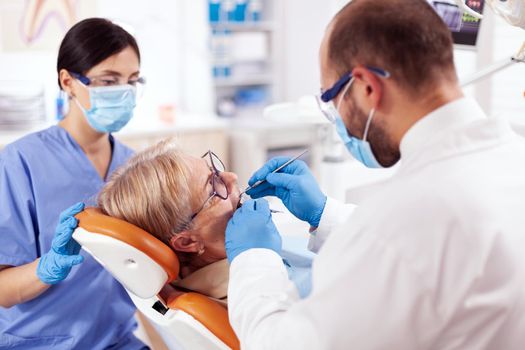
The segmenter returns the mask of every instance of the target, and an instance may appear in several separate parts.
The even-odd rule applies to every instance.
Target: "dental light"
[[[488,0],[489,5],[491,6],[495,13],[499,15],[505,19],[509,24],[525,29],[525,2],[522,0]]]

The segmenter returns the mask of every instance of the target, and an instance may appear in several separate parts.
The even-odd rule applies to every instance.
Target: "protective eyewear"
[[[321,89],[321,95],[316,95],[316,99],[320,109],[323,114],[331,123],[335,123],[337,115],[337,111],[333,101],[353,78],[353,74],[350,72],[345,74],[330,88],[323,92]],[[367,69],[378,76],[384,78],[389,78],[390,74],[389,72],[380,68],[370,66],[366,66]]]
[[[91,87],[111,87],[125,85],[131,85],[137,89],[137,97],[141,97],[143,94],[144,88],[147,80],[143,77],[139,77],[124,81],[120,79],[114,75],[104,75],[92,77],[87,77],[83,75],[73,72],[69,72],[71,76],[79,81],[86,86]]]

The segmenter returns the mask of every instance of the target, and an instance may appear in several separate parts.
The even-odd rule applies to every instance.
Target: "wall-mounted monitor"
[[[476,46],[480,30],[481,20],[463,12],[458,6],[454,0],[427,0],[433,7],[436,11],[443,19],[452,32],[453,39],[455,44],[464,47],[474,48]],[[468,0],[467,5],[473,10],[481,14],[483,13],[484,4],[484,0]]]

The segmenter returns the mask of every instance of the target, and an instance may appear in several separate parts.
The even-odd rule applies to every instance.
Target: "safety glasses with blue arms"
[[[143,96],[145,89],[146,79],[142,77],[133,78],[127,81],[123,81],[116,76],[109,74],[100,76],[92,77],[87,77],[81,74],[73,72],[69,72],[71,76],[79,81],[86,86],[92,88],[110,88],[118,86],[123,86],[128,85],[134,88],[136,93],[137,98],[141,98]]]
[[[335,123],[337,114],[336,108],[333,101],[350,81],[354,78],[352,72],[350,72],[345,74],[330,88],[325,91],[321,91],[321,94],[316,96],[319,107],[323,114],[331,123]],[[380,68],[370,66],[366,66],[367,69],[378,76],[384,78],[389,78],[390,74],[389,72]]]
[[[135,78],[125,82],[121,82],[118,78],[112,75],[107,75],[96,77],[89,78],[85,76],[78,73],[73,72],[69,72],[71,76],[78,80],[87,86],[99,87],[104,86],[112,86],[123,85],[127,84],[133,86],[142,85],[146,85],[146,78],[142,77]]]

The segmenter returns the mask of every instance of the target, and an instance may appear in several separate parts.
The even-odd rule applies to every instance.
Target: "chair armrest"
[[[201,294],[191,292],[178,296],[174,295],[167,300],[167,306],[171,309],[180,310],[190,315],[202,324],[218,338],[228,346],[234,350],[240,350],[240,344],[229,322],[227,309],[218,303]]]

